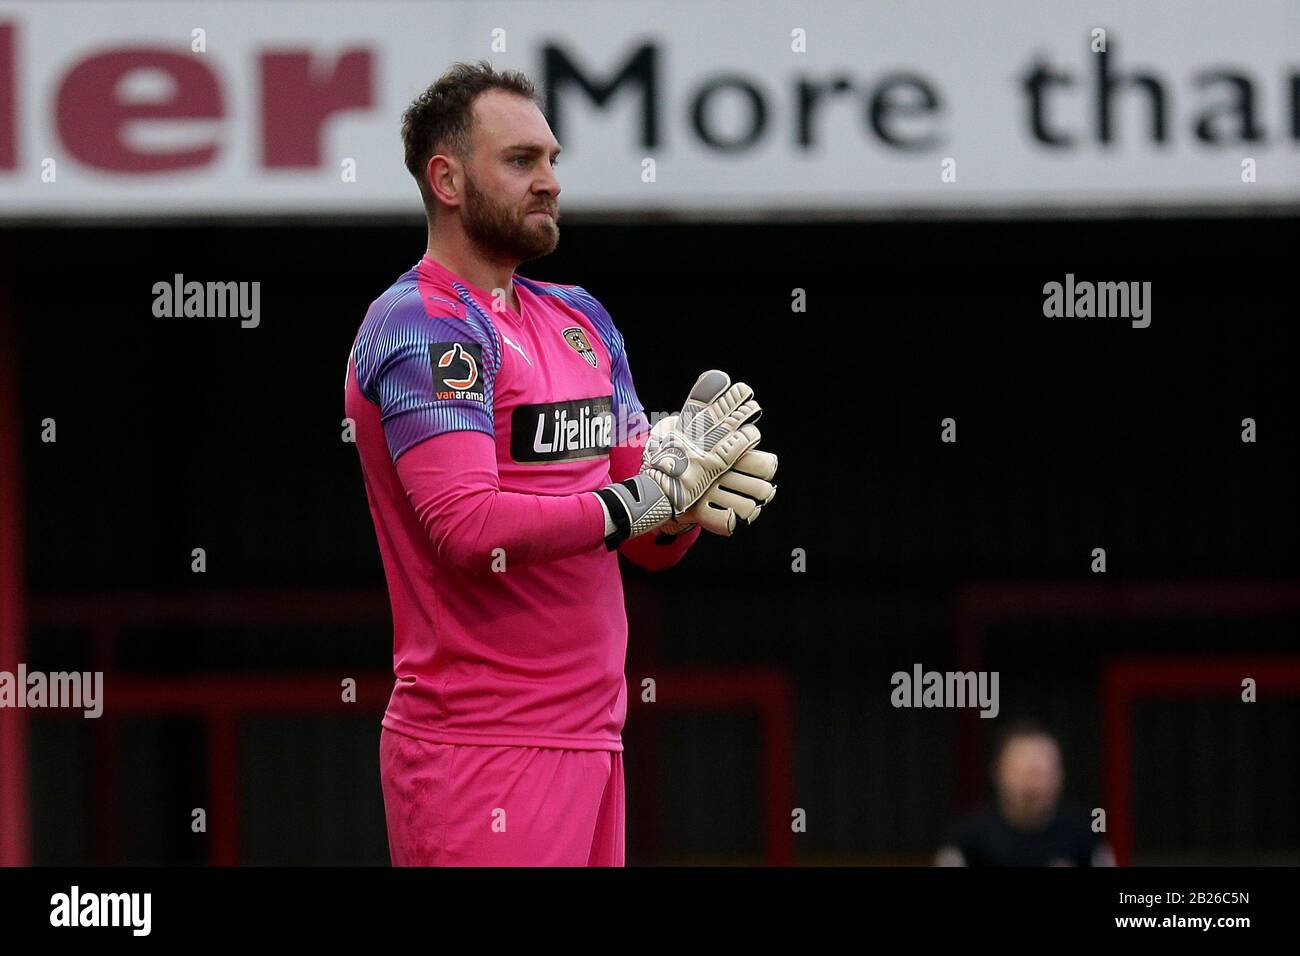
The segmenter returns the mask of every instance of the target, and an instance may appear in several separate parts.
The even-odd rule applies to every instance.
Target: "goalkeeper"
[[[724,535],[755,519],[774,493],[775,456],[757,449],[760,408],[750,388],[715,370],[702,374],[679,412],[658,422],[647,436],[622,337],[604,307],[581,288],[529,280],[513,273],[518,264],[551,252],[558,242],[558,185],[553,167],[559,149],[526,76],[458,63],[413,102],[402,119],[406,164],[419,185],[428,221],[427,253],[370,306],[349,355],[344,391],[393,610],[395,686],[382,722],[380,764],[391,860],[396,865],[623,865],[624,801],[621,731],[626,717],[626,614],[617,554],[651,571],[673,566],[704,530]],[[642,422],[628,442],[620,432],[627,422]]]

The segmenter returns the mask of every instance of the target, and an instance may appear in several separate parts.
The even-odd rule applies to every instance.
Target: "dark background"
[[[794,795],[809,824],[795,841],[800,862],[926,862],[957,813],[982,795],[958,785],[955,713],[890,707],[891,672],[953,667],[953,595],[974,582],[1278,581],[1298,574],[1295,218],[1141,219],[718,224],[567,219],[557,253],[518,270],[529,277],[581,284],[604,302],[624,335],[638,392],[648,410],[674,409],[700,370],[717,366],[752,384],[764,406],[764,447],[781,455],[778,500],[743,537],[702,540],[678,567],[655,576],[623,564],[629,610],[628,863],[759,860],[763,843],[758,720],[743,713],[648,713],[636,690],[658,667],[770,668],[788,674],[794,686]],[[19,332],[28,584],[38,610],[26,653],[30,669],[84,669],[97,659],[93,622],[48,612],[86,593],[134,603],[172,594],[377,594],[384,580],[353,446],[340,441],[345,359],[366,307],[424,252],[423,223],[11,229],[1,236]],[[1196,698],[1135,708],[1135,816],[1138,862],[1294,862],[1299,858],[1296,700],[1263,693],[1257,705]],[[109,795],[90,785],[105,722],[37,717],[31,746],[34,863],[202,863],[207,845],[189,829],[190,808],[203,805],[205,738],[193,720],[141,718],[117,720],[119,768]],[[239,722],[243,858],[254,863],[386,863],[377,760],[378,710],[353,717],[257,717]],[[1069,795],[1090,808],[1100,801],[1099,667],[1107,657],[1292,651],[1295,615],[1133,621],[1032,620],[993,628],[986,663],[1001,674],[1001,724],[1022,713],[1048,720],[1065,743]],[[124,631],[108,664],[118,673],[145,675],[383,672],[391,667],[391,635],[383,623],[304,627],[158,626]],[[1042,286],[1069,273],[1079,280],[1152,282],[1152,326],[1135,330],[1126,319],[1045,319]],[[151,286],[180,272],[189,280],[261,281],[262,322],[153,318]],[[96,822],[107,800],[125,835],[106,843]],[[940,443],[940,419],[956,418],[958,443]],[[1089,573],[1092,548],[1107,549],[1107,574]],[[190,572],[193,547],[207,549],[207,573]],[[1240,441],[1242,418],[1258,421],[1257,443]],[[791,314],[792,289],[806,289],[807,313]],[[39,440],[45,417],[57,420],[57,444]],[[792,572],[792,550],[805,549],[807,572]]]

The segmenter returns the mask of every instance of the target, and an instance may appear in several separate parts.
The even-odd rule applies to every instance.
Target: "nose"
[[[558,198],[561,191],[561,187],[554,170],[549,164],[546,164],[544,172],[540,181],[535,186],[535,192],[542,195],[549,195],[553,200]]]

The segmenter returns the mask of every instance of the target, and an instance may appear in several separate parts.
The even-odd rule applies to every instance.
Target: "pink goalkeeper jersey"
[[[604,511],[592,491],[636,472],[641,449],[618,444],[618,426],[644,412],[633,387],[621,336],[604,308],[583,289],[513,277],[521,312],[493,310],[493,298],[426,256],[371,305],[354,342],[347,373],[345,405],[352,420],[393,611],[395,686],[382,726],[435,743],[620,750],[626,710],[625,664],[627,623],[617,554],[604,545]],[[698,529],[673,539],[651,534],[623,543],[620,550],[631,560],[654,571],[677,562],[698,536]]]

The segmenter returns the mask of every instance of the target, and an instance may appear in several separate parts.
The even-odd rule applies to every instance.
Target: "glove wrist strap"
[[[661,489],[651,480],[643,475],[637,475],[624,481],[609,485],[596,491],[607,509],[615,530],[604,538],[607,550],[614,550],[625,540],[653,530],[674,516],[671,505]]]

